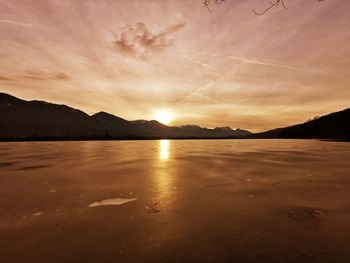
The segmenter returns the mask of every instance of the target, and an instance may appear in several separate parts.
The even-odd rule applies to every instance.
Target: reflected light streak
[[[157,160],[158,163],[155,172],[155,177],[156,181],[155,181],[157,188],[157,200],[161,202],[161,208],[165,209],[165,208],[169,209],[173,200],[172,200],[174,196],[172,192],[174,170],[169,167],[170,163],[169,161],[170,155],[170,140],[159,140],[159,157]]]
[[[163,160],[167,160],[169,157],[169,140],[161,140],[160,143],[160,159]]]

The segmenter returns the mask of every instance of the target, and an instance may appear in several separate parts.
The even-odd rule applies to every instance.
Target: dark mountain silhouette
[[[136,133],[136,129],[133,124],[126,120],[111,114],[104,112],[100,112],[95,114],[90,117],[90,121],[95,124],[96,129],[99,131],[97,134],[110,134],[127,135],[131,133]]]
[[[32,101],[28,102],[6,94],[0,93],[0,124],[1,128],[0,133],[2,137],[21,136],[19,137],[34,136],[51,136],[53,137],[64,136],[69,133],[71,136],[86,135],[86,129],[82,129],[81,127],[88,127],[93,130],[93,126],[90,121],[90,116],[81,111],[62,105],[53,104],[41,101]]]
[[[139,139],[162,138],[300,138],[331,139],[350,140],[350,109],[346,109],[342,111],[333,113],[293,126],[275,129],[260,133],[253,134],[246,130],[238,129],[234,130],[229,127],[219,127],[212,129],[205,128],[195,125],[186,125],[175,127],[167,126],[154,120],[141,120],[129,121],[111,114],[104,112],[100,112],[91,116],[79,110],[67,106],[50,103],[43,101],[28,101],[22,100],[8,94],[0,93],[0,140],[53,139]]]
[[[42,101],[28,101],[22,100],[8,94],[0,93],[0,139],[5,140],[48,139],[111,139],[173,138],[236,138],[248,135],[251,132],[239,129],[235,130],[228,127],[209,129],[193,125],[189,125],[177,127],[170,127],[153,120],[149,121],[145,120],[129,121],[105,112],[100,112],[91,116],[79,110],[63,105],[54,104]]]
[[[246,138],[262,138],[260,139],[278,138],[279,133],[285,128],[275,128],[277,129],[269,130],[264,132],[256,133],[252,133],[246,136]]]
[[[295,125],[288,127],[276,129],[265,132],[248,135],[248,137],[253,138],[294,138],[317,139],[333,139],[346,140],[350,139],[350,108],[341,111],[333,113],[317,118],[311,120],[301,124]]]

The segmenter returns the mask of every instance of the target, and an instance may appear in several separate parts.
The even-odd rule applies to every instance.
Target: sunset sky
[[[0,0],[0,91],[29,100],[35,99],[70,105],[91,114],[101,111],[106,111],[129,120],[140,119],[152,119],[158,112],[165,111],[173,113],[175,118],[171,125],[196,124],[207,127],[228,126],[260,131],[302,122],[315,116],[350,107],[350,0],[285,0],[288,9],[277,8],[262,16],[255,15],[252,9],[263,10],[270,2],[263,0],[228,0],[219,7],[213,6],[211,12],[204,8],[202,0],[71,0],[31,0]]]

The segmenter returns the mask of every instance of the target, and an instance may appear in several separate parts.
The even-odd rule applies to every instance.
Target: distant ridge
[[[178,127],[170,127],[153,120],[149,121],[145,120],[129,121],[114,115],[104,112],[100,112],[90,116],[84,112],[65,105],[60,105],[37,100],[31,101],[25,101],[5,93],[0,93],[0,140],[66,140],[89,139],[145,139],[168,138],[192,138],[196,139],[205,138],[241,138],[252,133],[246,130],[238,129],[234,130],[229,127],[219,127],[212,129],[204,128],[194,125],[186,125]]]

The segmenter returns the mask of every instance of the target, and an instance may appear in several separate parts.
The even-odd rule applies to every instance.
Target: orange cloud
[[[121,53],[125,55],[142,58],[146,58],[152,54],[157,53],[162,51],[173,44],[172,40],[168,38],[168,36],[178,31],[186,25],[185,23],[181,23],[170,26],[164,29],[158,33],[154,33],[150,31],[144,23],[138,21],[134,26],[130,26],[114,41],[114,45],[117,50]]]

